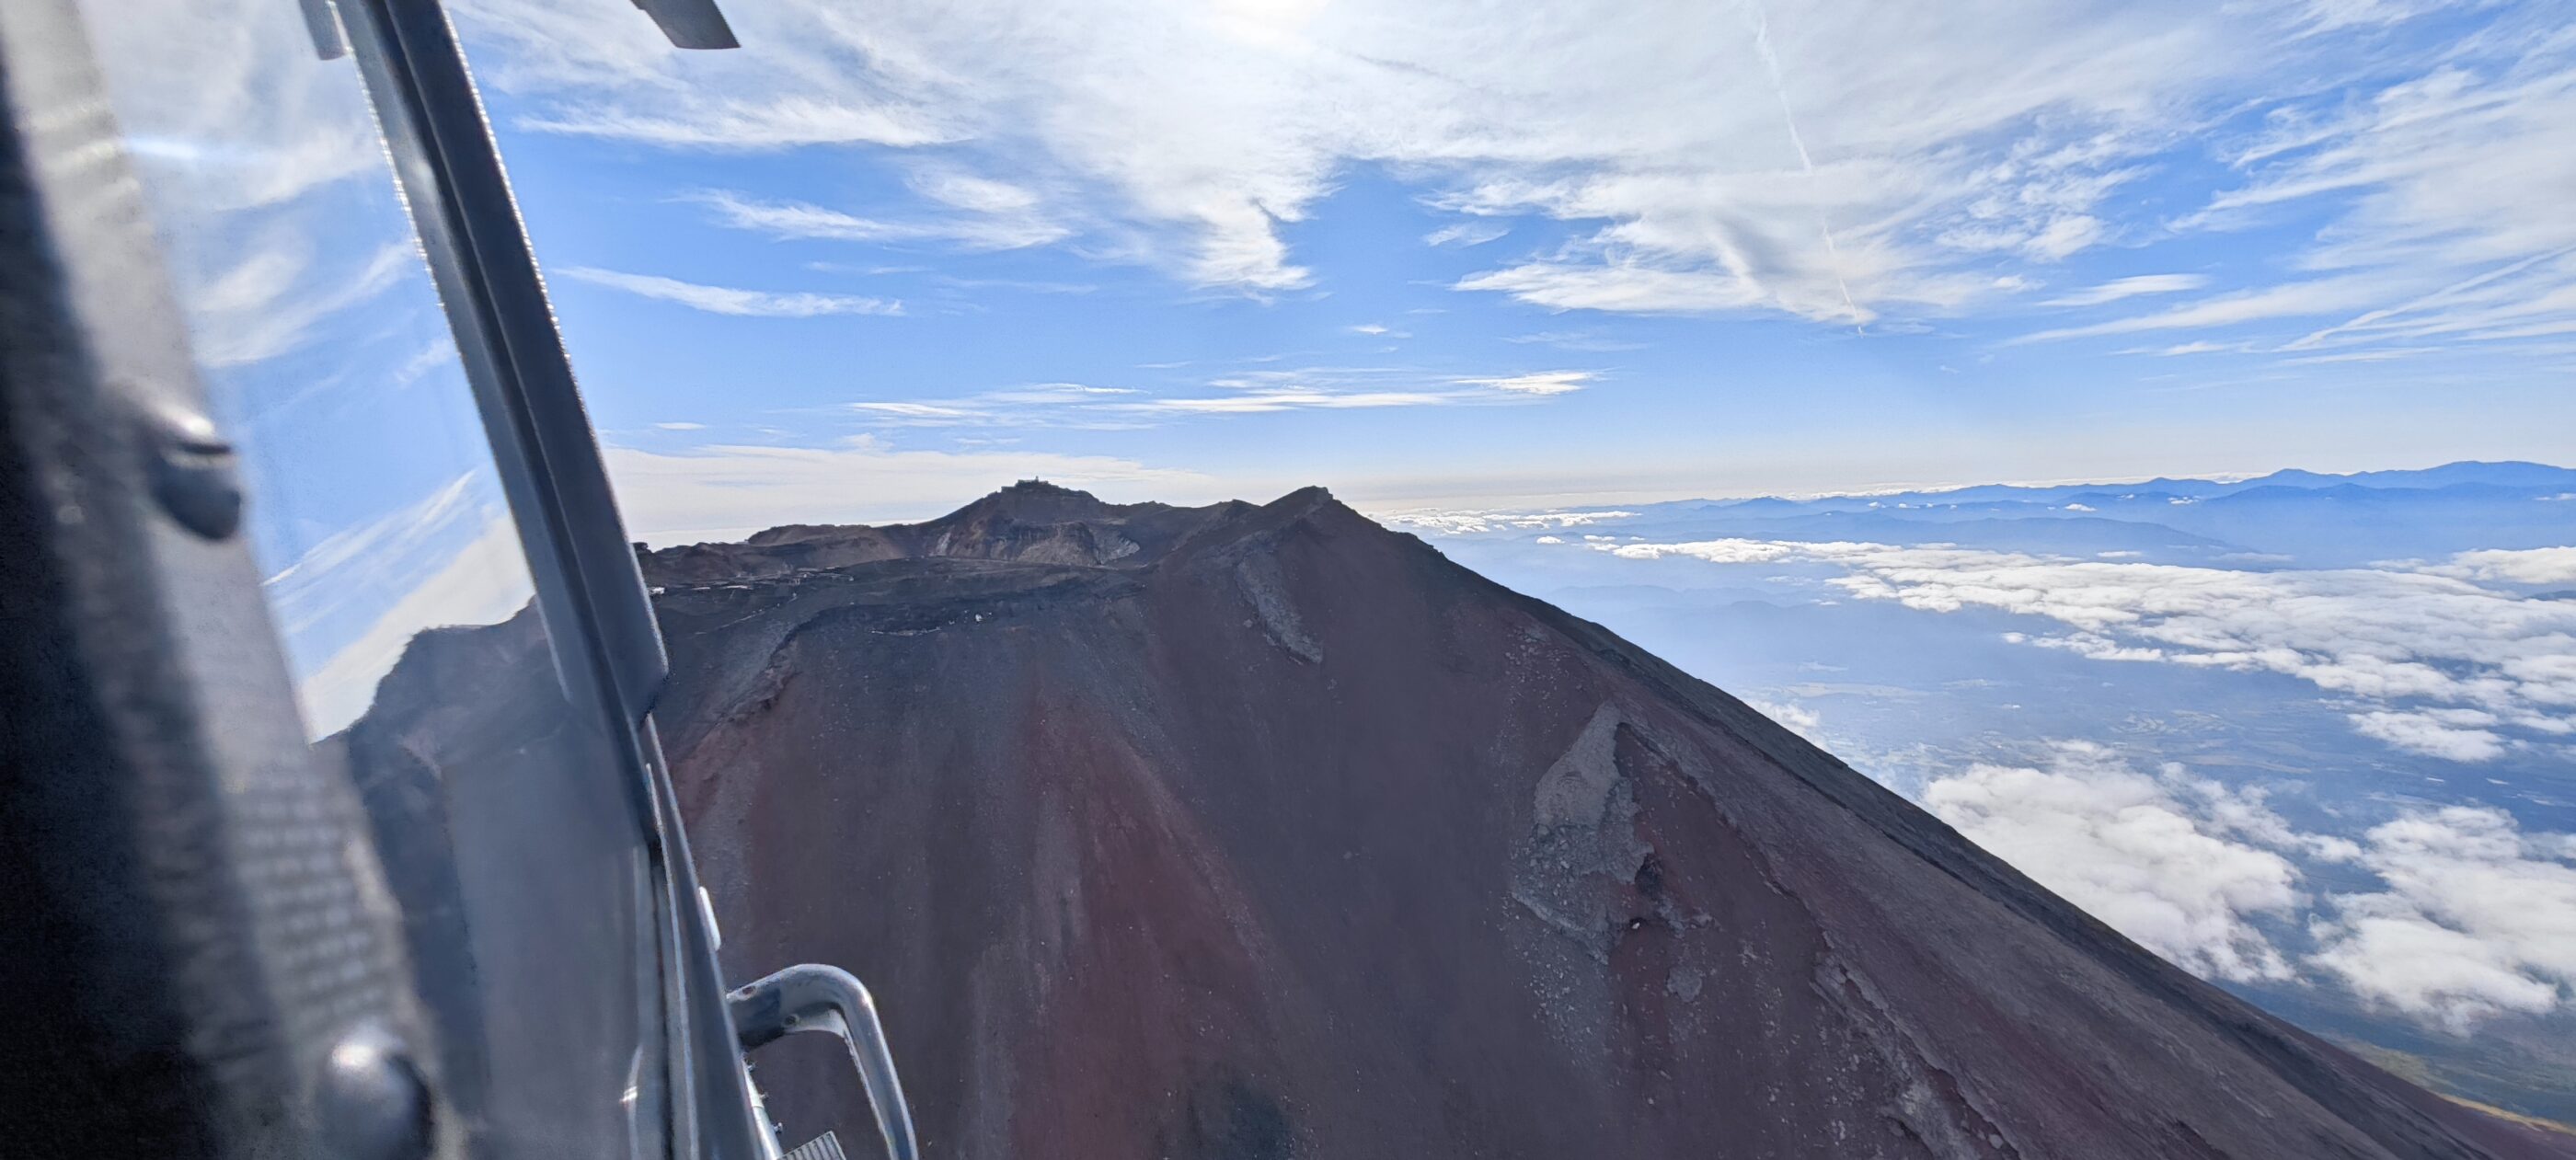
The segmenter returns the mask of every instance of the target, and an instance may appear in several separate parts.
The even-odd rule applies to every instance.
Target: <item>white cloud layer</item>
[[[2262,790],[2229,788],[2170,763],[2150,777],[2104,746],[2060,741],[2038,766],[1980,764],[1928,784],[1922,804],[1974,841],[2154,952],[2199,975],[2238,982],[2338,982],[2363,1000],[2463,1034],[2494,1015],[2551,1013],[2576,1004],[2576,836],[2525,834],[2504,811],[2483,807],[2415,808],[2366,831],[2361,841],[2298,831],[2271,809]],[[2304,892],[2298,860],[2349,864],[2377,876],[2378,889],[2314,899]],[[2304,927],[2314,950],[2286,952],[2263,927],[2286,933]]]
[[[2311,926],[2322,947],[2311,961],[2336,975],[2363,998],[2464,1031],[2481,1019],[2506,1012],[2543,1013],[2567,1005],[2576,975],[2576,843],[2566,836],[2525,835],[2507,813],[2489,808],[2454,807],[2410,814],[2370,829],[2360,861],[2385,881],[2385,891],[2334,896],[2331,914]]]
[[[2284,856],[2231,834],[2236,827],[2186,799],[2208,794],[2250,823],[2286,830],[2259,800],[2240,797],[2210,783],[2194,783],[2173,769],[2162,779],[2138,773],[2108,749],[2073,741],[2056,746],[2044,768],[1981,764],[1927,786],[1922,804],[1980,845],[2149,949],[2198,975],[2240,982],[2288,980],[2293,974],[2290,963],[2246,917],[2251,914],[2289,915],[2302,900],[2294,886],[2300,874]]]
[[[1579,511],[1528,512],[1416,509],[1372,514],[1382,523],[1393,528],[1418,530],[1437,535],[1469,535],[1508,529],[1562,529],[1633,518],[1638,512],[1610,509]],[[1540,542],[1563,543],[1561,539],[1549,538]]]
[[[1821,742],[1822,716],[1813,709],[1793,701],[1771,701],[1748,698],[1745,703],[1771,720],[1810,740]],[[1540,542],[1549,542],[1554,537],[1542,537]]]
[[[1944,547],[1722,539],[1681,543],[1593,543],[1590,547],[1628,559],[1691,558],[1721,564],[1808,562],[1842,570],[1828,582],[1858,599],[1889,600],[1926,611],[1949,612],[1976,607],[2047,618],[2068,627],[2064,634],[2012,638],[2099,659],[2266,671],[2291,676],[2367,706],[2352,717],[2356,730],[2409,751],[2459,761],[2491,760],[2525,737],[2558,738],[2576,731],[2576,602],[2526,598],[2453,577],[2414,571],[2363,569],[2256,572],[2133,562],[2067,559]]]
[[[2459,762],[2487,761],[2502,756],[2506,749],[2505,738],[2491,728],[2498,721],[2494,714],[2468,709],[2437,709],[2398,712],[2381,710],[2349,715],[2356,731],[2407,752]]]
[[[2547,547],[2533,549],[2511,550],[2492,549],[2463,552],[2453,556],[2448,565],[2430,570],[2441,574],[2459,576],[2467,579],[2535,586],[2576,584],[2576,547]]]

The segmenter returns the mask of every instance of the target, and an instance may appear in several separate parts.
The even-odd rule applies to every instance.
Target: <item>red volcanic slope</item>
[[[2576,1140],[2501,1123],[2434,1097],[2166,965],[1801,738],[1596,626],[1492,584],[1310,488],[1261,507],[1119,507],[1032,482],[922,526],[793,529],[646,556],[676,668],[659,713],[738,978],[811,959],[848,965],[872,985],[886,1013],[929,1155],[944,1157],[2236,1157],[2576,1156]],[[847,1072],[778,1065],[760,1073],[791,1128],[866,1135]]]

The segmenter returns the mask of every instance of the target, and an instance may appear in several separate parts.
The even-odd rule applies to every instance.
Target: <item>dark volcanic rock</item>
[[[964,558],[1100,566],[1140,567],[1202,527],[1253,509],[1239,502],[1192,510],[1160,504],[1106,505],[1087,494],[1030,479],[1005,488],[947,516],[920,524],[884,526],[788,525],[757,532],[742,544],[698,544],[645,553],[641,560],[654,583],[711,583],[794,574],[803,571],[918,557]]]
[[[1115,506],[1025,483],[921,526],[773,529],[750,542],[648,553],[675,671],[659,712],[736,978],[810,959],[850,966],[877,992],[930,1155],[947,1157],[2443,1157],[2576,1155],[2575,1142],[2488,1119],[2416,1089],[2163,963],[1797,736],[1597,627],[1494,585],[1309,489],[1262,507]],[[779,1065],[759,1073],[798,1139],[831,1122],[850,1141],[866,1134],[847,1071]]]

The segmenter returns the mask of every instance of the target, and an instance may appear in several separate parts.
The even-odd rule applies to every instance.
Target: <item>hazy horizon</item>
[[[1627,493],[1543,502],[1544,496],[1459,496],[1420,501],[1389,497],[1319,479],[1287,484],[1256,492],[1187,492],[1188,501],[1155,491],[1152,484],[1100,483],[1072,477],[1034,475],[1023,477],[1093,493],[1108,503],[1215,503],[1231,501],[1266,502],[1307,486],[1323,487],[1357,510],[1380,519],[1453,512],[1517,515],[1698,501],[1735,502],[1758,499],[1811,500],[1938,494],[1990,487],[2037,489],[2140,484],[2160,479],[2239,483],[2293,471],[2340,477],[2392,472],[2411,472],[2466,465],[2528,464],[2576,471],[2569,465],[2522,460],[2453,460],[2438,462],[2323,472],[2301,465],[2285,465],[2262,470],[2202,473],[2166,472],[2094,477],[1995,479],[1932,482],[1896,482],[1817,491],[1751,490],[1731,493],[1713,490]],[[888,514],[850,519],[791,518],[715,530],[736,539],[767,528],[800,523],[914,523],[944,515],[1019,480],[996,477],[987,483],[951,496],[926,498],[914,504],[886,509]],[[640,534],[636,537],[657,547],[690,541],[683,539],[654,540]],[[832,506],[867,507],[868,500],[829,501]]]

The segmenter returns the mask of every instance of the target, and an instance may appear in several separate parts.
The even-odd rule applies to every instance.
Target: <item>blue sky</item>
[[[1909,15],[1866,4],[1553,5],[1503,18],[1474,6],[1277,0],[1109,5],[736,3],[742,51],[679,53],[618,0],[458,5],[563,322],[641,535],[688,539],[793,519],[925,516],[1018,474],[1044,473],[1124,498],[1260,497],[1315,481],[1373,507],[1551,504],[1942,483],[2425,465],[2455,458],[2576,458],[2576,47],[2562,8],[2327,0],[2226,6],[1967,3]]]
[[[1534,507],[1946,484],[2417,466],[2464,458],[2576,458],[2576,35],[2560,4],[2318,0],[2169,5],[1976,0],[1911,11],[1861,1],[1370,5],[1324,0],[1103,0],[1099,3],[734,0],[741,51],[678,52],[626,0],[454,0],[633,533],[655,543],[734,537],[775,523],[925,518],[1033,474],[1126,500],[1263,499],[1318,482],[1368,511]],[[280,593],[299,673],[337,672],[322,720],[345,720],[415,628],[506,615],[526,590],[474,415],[349,62],[315,60],[293,7],[260,0],[84,1],[221,418],[248,450],[254,539]]]

